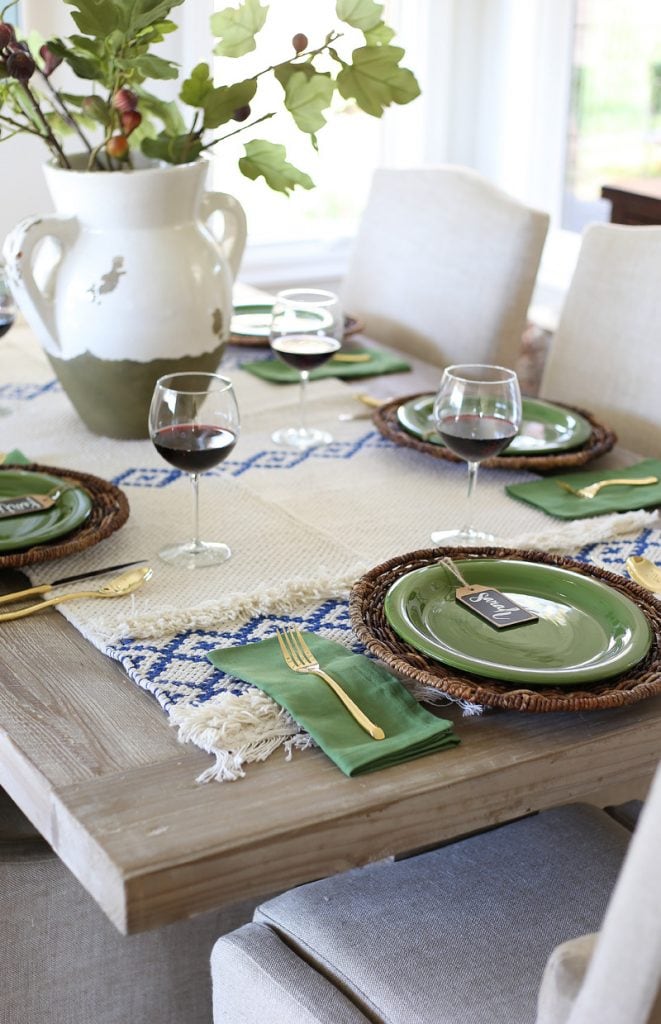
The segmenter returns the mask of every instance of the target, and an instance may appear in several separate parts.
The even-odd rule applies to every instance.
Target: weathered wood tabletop
[[[3,623],[0,633],[0,782],[122,933],[148,929],[248,897],[256,897],[389,855],[407,852],[543,808],[604,793],[620,800],[642,790],[651,776],[661,749],[661,697],[625,709],[577,714],[494,713],[465,718],[457,708],[443,707],[441,714],[452,719],[462,742],[458,748],[357,778],[347,778],[318,750],[299,751],[289,763],[280,751],[261,764],[250,765],[245,778],[235,783],[199,785],[194,778],[208,766],[209,756],[191,745],[180,745],[156,701],[133,684],[119,665],[100,653],[54,609],[31,618]],[[408,393],[437,383],[437,369],[371,383],[384,394]],[[25,577],[6,570],[0,574],[2,592],[19,587]]]

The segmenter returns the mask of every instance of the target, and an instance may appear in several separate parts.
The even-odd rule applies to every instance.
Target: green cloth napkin
[[[352,653],[341,645],[314,634],[304,633],[306,641],[323,669],[336,680],[367,716],[384,730],[386,739],[374,740],[360,727],[324,681],[312,675],[296,673],[285,665],[277,637],[246,645],[213,651],[208,655],[211,662],[224,672],[257,686],[285,708],[345,774],[351,776],[388,767],[456,745],[460,740],[452,733],[452,722],[436,717],[422,707],[396,678],[365,656]]]
[[[25,465],[29,465],[31,461],[18,449],[14,449],[6,454],[3,460],[3,464]]]
[[[506,486],[506,492],[515,498],[536,506],[551,516],[564,519],[577,519],[615,512],[622,512],[661,505],[661,460],[649,459],[623,469],[593,470],[560,474],[531,482]],[[616,478],[639,478],[654,475],[660,482],[656,484],[628,487],[624,485],[604,488],[592,499],[581,498],[565,491],[557,485],[556,480],[563,480],[578,489],[600,480]]]
[[[351,354],[369,353],[370,358],[367,362],[354,363],[331,360],[310,372],[310,379],[314,380],[332,377],[350,379],[411,370],[410,364],[399,357],[384,351],[372,348],[365,349],[351,348]],[[300,379],[299,372],[277,358],[241,363],[241,368],[263,379],[276,383],[297,383]]]

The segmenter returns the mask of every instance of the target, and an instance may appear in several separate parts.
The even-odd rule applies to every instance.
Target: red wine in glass
[[[437,429],[446,446],[455,454],[469,462],[479,462],[499,454],[509,445],[517,433],[517,425],[502,417],[470,415],[456,415],[443,417],[437,424]]]
[[[334,338],[323,335],[302,334],[300,335],[286,335],[271,340],[271,347],[283,361],[299,371],[311,371],[326,362],[340,347],[340,342]]]
[[[463,364],[449,367],[444,371],[434,403],[433,418],[436,429],[449,450],[467,462],[468,471],[468,509],[475,490],[479,463],[497,455],[509,445],[518,431],[521,420],[521,396],[516,373],[508,368],[484,364]],[[491,534],[476,530],[468,523],[463,529],[437,530],[431,534],[432,543],[465,545],[493,543],[495,539]]]
[[[234,448],[237,438],[235,433],[226,428],[194,423],[162,427],[154,432],[152,441],[159,455],[176,468],[191,474],[206,471],[223,462]]]
[[[149,433],[156,450],[165,461],[188,475],[192,485],[193,497],[193,535],[191,540],[168,545],[159,551],[159,555],[165,562],[188,569],[195,569],[219,564],[231,556],[231,551],[227,544],[202,540],[200,536],[198,483],[200,475],[223,462],[234,448],[240,432],[240,417],[233,385],[229,379],[216,374],[190,371],[165,375],[156,382],[149,413]]]

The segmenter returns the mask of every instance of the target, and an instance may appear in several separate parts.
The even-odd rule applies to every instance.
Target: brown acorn
[[[307,48],[308,44],[308,37],[303,33],[296,33],[292,39],[292,45],[294,49],[297,54],[303,51]]]
[[[243,106],[236,109],[232,115],[233,120],[240,122],[244,121],[250,116],[251,110],[251,106],[247,104]]]

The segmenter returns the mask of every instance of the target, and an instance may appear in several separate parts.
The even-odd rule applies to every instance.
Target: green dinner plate
[[[522,422],[518,434],[501,454],[514,456],[550,454],[578,447],[588,441],[593,429],[585,418],[570,410],[538,399],[524,398],[522,402]],[[433,444],[444,445],[440,435],[434,431],[433,412],[434,394],[417,397],[401,405],[397,411],[398,422],[406,431]]]
[[[269,339],[272,317],[272,304],[235,305],[231,322],[230,331],[231,335],[239,337],[265,339]],[[345,335],[352,333],[361,326],[355,317],[346,314],[344,318]]]
[[[558,567],[516,560],[485,559],[457,560],[458,568],[469,583],[493,587],[539,617],[539,621],[498,631],[455,600],[456,580],[444,565],[430,565],[413,571],[398,579],[387,592],[384,607],[386,618],[399,637],[415,649],[444,664],[512,684],[554,685],[590,684],[620,674],[644,658],[651,644],[651,631],[645,615],[632,600],[597,579]]]
[[[0,519],[0,551],[5,552],[17,551],[58,538],[72,531],[88,517],[92,508],[92,500],[85,490],[70,485],[54,476],[26,471],[7,471],[0,472],[0,498],[8,498],[33,493],[46,493],[59,485],[70,488],[64,492],[51,508],[38,512]]]
[[[235,307],[231,321],[230,332],[236,336],[256,337],[268,339],[270,332],[272,317],[272,304],[256,304],[252,305],[240,305]]]

